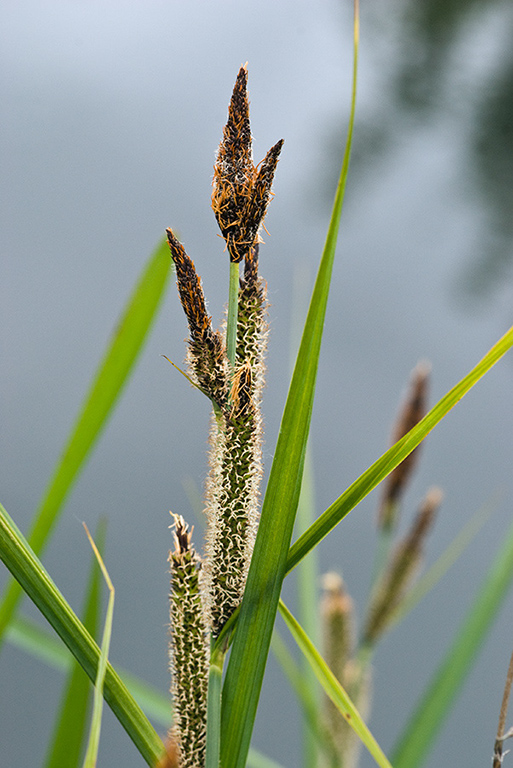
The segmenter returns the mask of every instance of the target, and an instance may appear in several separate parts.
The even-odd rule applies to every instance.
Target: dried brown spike
[[[252,156],[252,142],[249,113],[249,102],[247,92],[247,65],[243,65],[239,71],[233,91],[229,109],[228,120],[223,132],[223,140],[220,147],[220,155],[222,152],[222,159],[229,165],[227,177],[234,182],[244,182],[247,171],[253,167]]]

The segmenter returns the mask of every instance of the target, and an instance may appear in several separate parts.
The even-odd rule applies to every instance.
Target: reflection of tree
[[[379,92],[356,132],[355,161],[359,164],[383,154],[400,141],[406,127],[410,132],[449,115],[457,124],[465,178],[461,180],[465,195],[477,198],[483,211],[483,227],[465,281],[465,291],[483,295],[498,284],[510,269],[513,252],[513,16],[511,0],[406,0],[374,5],[366,11],[374,17],[367,20],[367,28],[374,37],[379,75]],[[474,49],[466,60],[461,57],[461,44],[494,15],[502,20],[502,30],[509,25],[512,35],[502,35],[503,46],[496,40],[493,66],[486,61],[489,51]],[[488,68],[477,84],[474,79],[481,58]]]
[[[475,183],[488,210],[489,224],[482,250],[483,255],[479,257],[469,273],[469,286],[474,290],[481,291],[500,281],[510,269],[510,264],[513,253],[513,49],[503,63],[502,71],[485,92],[480,102],[476,104],[473,142],[470,148],[475,172]]]
[[[395,86],[400,103],[409,108],[437,108],[447,75],[453,48],[458,41],[462,28],[469,18],[477,13],[484,13],[487,8],[498,4],[497,0],[421,0],[407,0],[404,6],[403,16],[399,24],[399,39],[402,43],[402,56]]]
[[[510,42],[508,49],[497,56],[496,64],[485,85],[466,95],[471,101],[470,115],[472,120],[470,128],[461,132],[468,175],[485,213],[485,228],[467,273],[465,288],[475,294],[483,294],[499,282],[505,275],[513,254],[513,56]],[[454,92],[455,86],[447,92],[447,81],[451,79],[451,52],[460,40],[463,28],[471,16],[482,18],[487,10],[504,8],[508,17],[505,4],[497,0],[425,0],[421,3],[409,0],[403,20],[403,30],[406,43],[403,60],[398,71],[395,88],[399,104],[410,110],[440,111],[448,100],[461,98],[460,94]],[[470,112],[465,111],[465,120]],[[509,11],[509,22],[513,20]]]

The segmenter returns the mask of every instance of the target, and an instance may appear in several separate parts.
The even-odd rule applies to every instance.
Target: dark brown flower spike
[[[187,254],[183,246],[174,235],[171,229],[167,229],[167,236],[173,261],[175,265],[177,284],[182,305],[189,325],[190,337],[189,357],[190,365],[200,387],[223,409],[226,405],[228,393],[228,383],[224,345],[220,334],[212,328],[211,319],[207,313],[203,290],[193,262]]]
[[[226,241],[231,262],[241,262],[255,243],[270,200],[272,183],[283,142],[283,139],[271,148],[262,162],[259,169],[254,166],[252,155],[252,142],[249,118],[249,103],[247,93],[247,69],[245,65],[239,71],[233,92],[226,124],[214,168],[212,207],[222,234]]]

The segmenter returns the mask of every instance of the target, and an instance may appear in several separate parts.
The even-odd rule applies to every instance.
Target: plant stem
[[[232,378],[235,365],[236,343],[236,336],[238,313],[239,272],[239,263],[230,261],[229,292],[226,337],[226,348]]]
[[[217,650],[213,647],[210,662],[207,701],[207,734],[206,749],[205,768],[219,768],[220,752],[221,705],[222,681],[223,668],[225,653],[223,648]]]

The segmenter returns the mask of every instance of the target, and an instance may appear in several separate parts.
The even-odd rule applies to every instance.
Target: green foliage
[[[80,666],[74,662],[68,678],[68,682],[60,709],[55,731],[46,763],[44,768],[74,768],[78,767],[86,730],[91,690],[88,678]],[[84,612],[84,625],[93,638],[96,634],[99,622],[101,590],[99,569],[93,556],[91,572],[88,585],[86,606]],[[106,526],[102,523],[97,533],[97,539],[98,547],[103,550]]]
[[[35,604],[87,674],[91,681],[95,682],[101,653],[100,649],[66,601],[21,533],[4,508],[0,504],[0,557],[27,595]],[[108,663],[104,689],[105,700],[129,735],[149,765],[153,765],[160,756],[163,748],[162,743],[155,731],[112,667]]]

